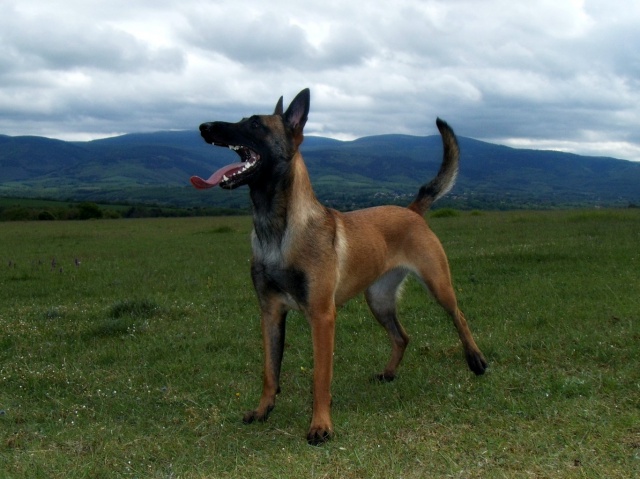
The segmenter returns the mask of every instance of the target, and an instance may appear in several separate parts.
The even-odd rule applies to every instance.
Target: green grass
[[[459,211],[452,208],[443,208],[432,211],[429,216],[431,218],[442,218],[455,217],[460,216],[461,213]]]
[[[405,287],[400,314],[412,341],[395,383],[379,384],[369,380],[386,362],[390,350],[385,334],[370,316],[362,298],[356,298],[339,312],[333,393],[334,440],[321,447],[309,447],[304,439],[310,418],[312,363],[309,326],[299,314],[290,315],[280,397],[268,423],[244,426],[240,419],[244,411],[255,406],[261,390],[262,353],[257,309],[248,269],[250,218],[200,218],[74,222],[2,223],[0,231],[0,478],[146,478],[354,478],[491,477],[631,478],[640,473],[640,303],[638,275],[640,268],[640,210],[558,211],[554,212],[468,213],[428,220],[448,252],[459,302],[491,367],[485,376],[477,378],[467,370],[452,323],[414,280]]]

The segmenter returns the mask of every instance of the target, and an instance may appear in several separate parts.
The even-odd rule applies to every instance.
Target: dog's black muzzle
[[[200,130],[201,135],[206,142],[211,144],[214,142],[213,139],[213,135],[212,131],[214,127],[215,123],[216,122],[207,122],[209,123],[205,123],[201,124],[199,128]]]

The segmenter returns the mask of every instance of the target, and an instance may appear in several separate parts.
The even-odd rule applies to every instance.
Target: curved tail
[[[436,124],[441,134],[443,145],[443,160],[440,169],[435,177],[431,181],[420,188],[414,200],[408,207],[410,209],[421,215],[425,213],[433,203],[450,191],[454,185],[458,174],[459,156],[459,148],[456,137],[451,127],[444,121],[438,118]]]

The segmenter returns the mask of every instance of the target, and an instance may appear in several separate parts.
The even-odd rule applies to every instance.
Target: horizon
[[[200,137],[199,132],[191,129],[168,129],[164,130],[144,131],[137,131],[126,133],[120,133],[88,139],[80,139],[76,140],[37,135],[13,135],[0,133],[0,136],[15,138],[41,138],[71,143],[87,143],[95,141],[106,140],[132,135],[150,135],[162,133],[185,133],[190,131],[194,131],[194,136]],[[522,150],[563,153],[588,158],[603,158],[621,161],[626,161],[634,163],[640,162],[640,158],[636,159],[621,158],[603,154],[586,154],[578,153],[564,149],[544,148],[538,148],[530,146],[513,146],[508,144],[485,140],[456,134],[457,137],[517,150]],[[342,142],[351,142],[366,138],[386,136],[405,136],[417,138],[423,138],[439,136],[438,132],[428,135],[420,135],[401,133],[382,133],[362,136],[354,138],[336,138],[313,133],[309,134],[305,133],[305,138],[313,137],[318,138],[329,139]]]

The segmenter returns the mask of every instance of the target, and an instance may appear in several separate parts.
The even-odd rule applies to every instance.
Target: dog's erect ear
[[[278,101],[275,108],[273,115],[277,115],[282,116],[283,114],[283,97],[281,96]]]
[[[299,146],[303,138],[302,133],[308,117],[310,102],[310,91],[308,88],[301,91],[294,99],[289,106],[283,117],[285,123],[293,132]]]

